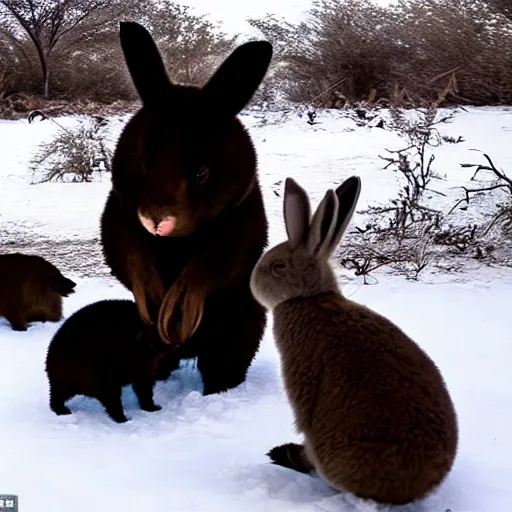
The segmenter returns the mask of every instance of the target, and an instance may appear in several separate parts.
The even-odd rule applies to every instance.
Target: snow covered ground
[[[392,318],[430,354],[441,369],[458,410],[460,426],[460,449],[453,471],[440,489],[421,503],[390,509],[333,491],[318,479],[271,465],[264,454],[273,446],[288,441],[300,441],[293,428],[291,411],[281,386],[277,353],[269,329],[245,384],[225,394],[206,397],[201,396],[201,380],[192,365],[184,365],[168,382],[157,384],[154,401],[164,407],[156,413],[141,412],[130,387],[124,391],[124,408],[131,421],[121,425],[113,423],[96,400],[78,397],[69,402],[73,415],[58,418],[49,409],[44,362],[47,346],[59,324],[33,324],[26,333],[13,332],[0,317],[0,493],[19,494],[20,512],[161,511],[263,511],[366,512],[395,510],[445,512],[511,512],[512,439],[512,378],[509,368],[512,354],[510,302],[512,295],[512,270],[481,265],[462,275],[428,275],[417,283],[378,273],[378,285],[362,286],[362,281],[342,271],[346,294]],[[315,205],[326,190],[354,173],[361,176],[363,185],[359,208],[385,200],[397,193],[397,175],[383,169],[378,155],[402,145],[396,134],[378,128],[358,127],[335,112],[320,113],[317,126],[308,126],[303,118],[262,125],[254,114],[244,116],[260,155],[260,175],[271,225],[271,245],[282,240],[284,229],[281,215],[283,179],[291,175],[310,192]],[[20,239],[50,238],[66,244],[98,239],[99,219],[109,186],[108,175],[93,183],[32,185],[27,163],[39,143],[53,135],[58,128],[47,122],[0,121],[0,230]],[[436,149],[436,169],[445,179],[435,186],[447,194],[441,207],[449,207],[460,194],[454,187],[464,184],[475,170],[459,168],[461,162],[480,162],[480,155],[468,150],[475,148],[488,152],[502,169],[512,169],[510,145],[512,110],[479,108],[458,113],[453,123],[442,127],[442,133],[464,137],[465,143],[444,145]],[[112,278],[88,275],[78,257],[65,273],[78,281],[77,292],[63,302],[66,318],[83,305],[105,298],[130,297]],[[76,120],[67,117],[58,121],[70,127]],[[123,122],[115,123],[112,142]]]

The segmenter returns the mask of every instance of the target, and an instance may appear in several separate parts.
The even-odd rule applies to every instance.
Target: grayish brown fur
[[[268,454],[274,463],[306,473],[314,469],[334,488],[383,503],[404,504],[424,497],[440,484],[451,470],[457,452],[458,438],[457,416],[451,399],[439,370],[427,354],[397,326],[385,317],[343,296],[328,260],[341,238],[354,211],[360,192],[360,178],[350,177],[336,191],[328,190],[312,219],[307,193],[291,178],[286,179],[284,211],[288,239],[265,253],[254,268],[251,278],[251,290],[258,301],[273,312],[275,341],[280,354],[285,388],[295,414],[297,430],[304,435],[304,445],[289,443],[272,449]]]

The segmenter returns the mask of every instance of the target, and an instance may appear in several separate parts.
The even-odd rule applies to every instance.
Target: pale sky
[[[174,0],[178,3],[190,6],[197,15],[205,14],[213,21],[222,22],[224,31],[228,33],[242,33],[251,31],[251,27],[244,21],[249,17],[261,17],[268,13],[274,14],[284,17],[289,21],[293,23],[300,21],[304,14],[312,5],[312,0]],[[378,4],[389,4],[395,0],[373,0]]]
[[[284,17],[291,22],[296,22],[300,20],[304,13],[312,4],[311,0],[174,0],[178,3],[190,6],[196,14],[206,14],[214,21],[222,22],[225,32],[246,32],[251,28],[244,20],[249,17],[261,17],[268,13],[272,13]]]

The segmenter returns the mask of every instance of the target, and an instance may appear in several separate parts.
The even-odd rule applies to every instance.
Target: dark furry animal
[[[174,85],[169,80],[157,48],[150,34],[138,23],[124,22],[120,26],[120,38],[128,68],[142,101],[142,107],[127,124],[121,135],[113,158],[112,185],[101,220],[101,237],[105,259],[114,276],[133,293],[142,319],[149,325],[157,324],[162,339],[179,345],[178,352],[181,358],[198,358],[198,367],[203,379],[205,395],[225,391],[242,383],[259,346],[266,324],[266,312],[251,295],[249,284],[251,270],[266,246],[268,226],[257,174],[257,158],[250,137],[236,116],[248,102],[264,77],[272,55],[272,46],[265,42],[251,42],[238,47],[224,62],[203,88]],[[174,359],[160,376],[168,375],[176,365]]]
[[[455,409],[441,373],[429,356],[395,324],[381,315],[344,297],[329,262],[353,214],[360,192],[360,178],[350,177],[335,190],[328,190],[312,217],[307,193],[289,177],[285,184],[284,216],[288,239],[265,253],[255,267],[251,279],[251,289],[260,302],[273,311],[275,341],[280,354],[285,388],[294,411],[297,429],[304,435],[304,444],[289,443],[273,448],[268,454],[274,463],[306,473],[314,469],[334,488],[383,503],[403,504],[423,498],[442,482],[451,470],[456,456],[458,443],[458,423]]]
[[[66,401],[78,394],[96,398],[101,402],[112,419],[119,423],[128,421],[122,407],[121,398],[122,386],[132,384],[142,410],[153,412],[162,409],[153,402],[153,389],[160,359],[169,353],[171,346],[162,342],[156,332],[153,337],[140,318],[135,303],[128,300],[104,300],[86,306],[68,318],[54,336],[49,346],[46,362],[46,370],[50,387],[50,408],[58,415],[71,414],[70,410],[64,405]]]
[[[62,318],[62,297],[66,297],[74,292],[75,283],[62,275],[60,271],[51,263],[39,256],[14,253],[0,255],[0,315],[5,317],[15,331],[27,331],[27,323],[39,321],[59,322]]]

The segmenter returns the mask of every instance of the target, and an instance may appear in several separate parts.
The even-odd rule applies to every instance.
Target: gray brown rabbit
[[[45,321],[56,322],[62,320],[62,297],[66,297],[73,292],[76,285],[73,281],[63,276],[61,272],[52,264],[40,256],[17,253],[0,255],[0,315],[5,317],[15,331],[26,331],[28,322]]]
[[[288,239],[265,253],[254,268],[251,278],[251,289],[256,299],[273,313],[275,341],[280,354],[285,388],[295,415],[297,429],[304,435],[304,445],[289,443],[273,448],[268,454],[274,463],[306,473],[314,470],[334,488],[383,503],[404,504],[424,497],[440,484],[451,470],[458,448],[458,426],[456,412],[440,372],[428,355],[398,327],[385,317],[344,297],[328,260],[341,238],[353,214],[360,192],[361,183],[359,177],[350,177],[334,191],[328,190],[312,218],[307,194],[293,179],[288,178],[285,185],[284,216]]]

